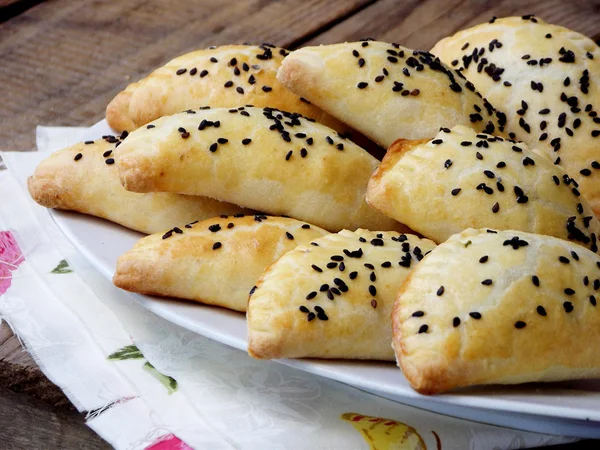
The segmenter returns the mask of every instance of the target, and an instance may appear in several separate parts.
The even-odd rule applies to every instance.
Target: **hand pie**
[[[285,59],[277,75],[280,82],[293,92],[303,97],[387,148],[398,138],[413,139],[428,138],[436,133],[440,127],[451,127],[457,124],[463,124],[488,133],[502,133],[504,120],[503,116],[495,117],[495,110],[486,100],[481,98],[471,83],[467,82],[461,74],[441,63],[438,58],[426,52],[418,52],[394,44],[372,41],[306,47],[292,52]]]
[[[250,104],[259,107],[272,107],[302,114],[341,131],[345,129],[343,125],[313,105],[290,92],[277,81],[276,74],[287,51],[268,44],[258,46],[250,45],[230,45],[210,48],[189,53],[176,58],[153,72],[145,78],[130,85],[116,96],[107,107],[106,116],[109,125],[114,129],[132,131],[160,117],[205,105],[230,108]]]
[[[153,295],[176,297],[219,306],[239,311],[246,311],[249,292],[266,268],[286,252],[301,244],[307,244],[312,240],[328,234],[325,230],[293,219],[260,215],[250,216],[237,215],[219,217],[174,228],[169,231],[148,236],[140,240],[135,247],[119,258],[113,281],[116,286],[129,291]]]
[[[205,197],[190,196],[168,193],[154,193],[140,194],[127,191],[120,185],[118,173],[114,160],[115,145],[121,142],[117,137],[107,136],[106,139],[81,143],[54,153],[39,164],[34,173],[28,180],[28,189],[31,196],[35,201],[44,207],[76,211],[106,219],[134,230],[149,234],[169,229],[176,224],[213,217],[220,214],[232,214],[250,211],[234,205]]]
[[[392,317],[395,353],[406,378],[417,391],[424,394],[433,394],[464,386],[483,384],[510,384],[600,377],[600,306],[597,299],[600,286],[600,258],[585,248],[556,238],[515,231],[470,230],[452,237],[432,251],[413,271],[399,291]]]
[[[263,274],[250,298],[248,306],[248,351],[251,356],[264,359],[301,357],[394,360],[394,353],[391,344],[390,316],[397,291],[410,271],[436,245],[429,240],[391,232],[382,233],[360,230],[353,232],[345,230],[326,236],[309,245],[302,245],[284,255]]]
[[[370,181],[367,196],[368,203],[382,213],[403,223],[440,244],[452,235],[470,227],[518,230],[553,236],[574,241],[596,252],[598,248],[597,241],[600,225],[587,202],[579,193],[576,182],[568,176],[560,166],[553,165],[547,158],[529,150],[527,145],[476,132],[464,126],[457,126],[451,130],[443,129],[430,141],[398,141],[393,144]]]
[[[333,231],[363,227],[373,229],[391,230],[401,228],[400,224],[378,213],[365,203],[367,181],[379,162],[355,144],[339,135],[331,129],[298,115],[267,108],[239,108],[235,109],[203,109],[162,117],[151,124],[132,133],[117,150],[117,160],[121,181],[126,189],[136,192],[169,192],[206,196],[233,203],[274,215],[290,216]]]
[[[588,200],[596,213],[600,213],[600,119],[596,116],[600,103],[600,50],[593,40],[566,28],[549,24],[532,15],[499,19],[462,31],[437,43],[432,51],[446,63],[460,70],[495,107],[506,115],[506,126],[509,136],[541,149],[580,183],[580,191]]]

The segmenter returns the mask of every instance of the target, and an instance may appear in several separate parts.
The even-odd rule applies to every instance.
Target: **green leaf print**
[[[64,259],[59,262],[59,263],[51,272],[51,273],[58,274],[63,274],[72,273],[73,271],[70,267],[68,263],[65,259]]]
[[[146,362],[143,367],[146,371],[161,383],[167,390],[169,395],[177,391],[178,387],[178,383],[174,378],[164,375],[155,369],[153,365],[148,362]]]
[[[109,355],[108,358],[110,360],[116,361],[134,359],[144,359],[143,355],[136,345],[129,345],[124,347]]]
[[[178,387],[178,383],[174,378],[164,375],[155,369],[153,365],[146,361],[142,367],[147,372],[164,386],[167,390],[169,395],[177,391]],[[114,361],[131,360],[144,359],[143,355],[136,345],[127,345],[114,352],[108,356],[108,360]]]

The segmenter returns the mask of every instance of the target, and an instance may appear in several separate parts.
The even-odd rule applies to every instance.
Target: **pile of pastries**
[[[119,259],[113,283],[128,291],[184,299],[247,313],[248,353],[257,358],[336,358],[397,361],[408,381],[420,393],[431,394],[477,384],[506,384],[600,377],[600,258],[598,252],[600,193],[600,97],[600,49],[587,37],[531,16],[494,19],[441,40],[430,52],[372,40],[287,50],[268,44],[213,47],[178,57],[118,94],[107,107],[106,117],[115,134],[57,151],[40,164],[29,181],[30,195],[41,205],[95,215],[149,235]],[[381,162],[377,157],[379,147],[388,149]]]

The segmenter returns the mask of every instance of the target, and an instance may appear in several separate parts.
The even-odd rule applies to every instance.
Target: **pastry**
[[[191,196],[168,193],[152,193],[140,194],[126,191],[120,183],[117,169],[114,158],[115,148],[121,141],[118,137],[106,135],[104,139],[77,144],[54,153],[40,163],[33,175],[28,180],[28,189],[31,196],[37,203],[48,208],[71,210],[103,218],[134,230],[149,234],[165,230],[177,224],[212,217],[223,213],[230,214],[250,212],[237,206],[205,197]]]
[[[227,108],[250,104],[259,107],[272,107],[296,112],[311,117],[340,131],[344,130],[344,126],[318,108],[284,88],[276,79],[276,73],[288,51],[268,44],[256,45],[230,45],[210,48],[189,53],[178,57],[159,68],[143,79],[131,84],[116,96],[107,107],[106,116],[109,125],[114,129],[132,131],[162,116],[177,113],[190,108],[197,108],[204,105]]]
[[[542,150],[577,180],[581,192],[588,200],[596,213],[600,213],[600,157],[597,152],[600,145],[600,117],[596,117],[600,104],[600,49],[591,39],[561,26],[548,24],[532,15],[494,20],[457,33],[437,43],[431,51],[448,64],[461,71],[496,108],[506,114],[506,126],[510,136]]]
[[[360,229],[355,232],[346,230],[320,238],[309,245],[301,245],[284,255],[263,274],[249,300],[248,307],[248,351],[251,356],[264,359],[301,357],[394,360],[394,353],[391,344],[390,316],[398,289],[410,271],[436,245],[431,241],[411,235],[402,235],[392,232],[379,233]]]
[[[378,211],[407,225],[412,229],[439,243],[467,228],[513,229],[569,239],[596,252],[598,248],[597,241],[600,225],[587,201],[579,193],[576,182],[550,160],[528,149],[528,145],[476,132],[464,126],[457,126],[452,129],[442,129],[432,140],[412,141],[400,140],[393,144],[369,182],[367,201]]]
[[[369,178],[379,162],[355,144],[325,126],[298,115],[267,108],[240,107],[235,109],[203,109],[162,117],[151,124],[133,132],[117,150],[117,159],[121,180],[126,189],[136,192],[169,192],[206,196],[233,203],[274,215],[284,215],[308,222],[332,231],[338,231],[343,228],[398,229],[400,224],[379,214],[367,205],[364,199]]]
[[[306,47],[292,52],[285,59],[277,76],[283,85],[369,137],[382,146],[389,147],[397,138],[414,139],[430,138],[441,126],[448,127],[463,124],[488,133],[502,133],[504,120],[503,116],[496,117],[494,108],[476,92],[472,84],[466,81],[459,72],[450,69],[429,53],[414,51],[394,44],[372,41]]]
[[[510,384],[600,377],[600,307],[598,303],[600,284],[600,257],[581,246],[556,238],[515,231],[473,230],[469,229],[452,237],[432,251],[411,273],[399,292],[392,316],[395,353],[404,374],[414,389],[423,394],[432,394],[466,386],[484,384]]]
[[[313,225],[287,218],[261,215],[247,216],[223,216],[189,224],[143,238],[129,251],[119,258],[113,281],[116,286],[129,291],[146,294],[181,298],[241,311],[246,311],[249,292],[266,268],[286,252],[301,244],[308,244],[311,240],[324,236],[328,232]]]

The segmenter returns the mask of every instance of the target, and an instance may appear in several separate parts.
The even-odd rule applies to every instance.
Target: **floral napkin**
[[[33,202],[27,194],[26,179],[46,154],[89,136],[89,129],[38,127],[38,153],[2,153],[8,170],[0,165],[0,317],[10,324],[47,377],[62,389],[78,410],[87,412],[87,425],[117,449],[277,449],[477,449],[482,448],[517,449],[571,442],[575,439],[519,431],[455,419],[396,403],[364,392],[346,385],[287,367],[275,362],[255,361],[245,353],[188,331],[152,314],[102,276],[81,256],[59,231],[46,210]]]

